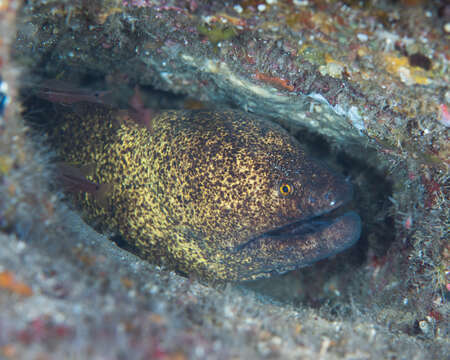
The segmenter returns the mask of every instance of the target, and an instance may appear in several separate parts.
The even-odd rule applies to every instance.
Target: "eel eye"
[[[279,191],[281,195],[286,196],[291,195],[294,189],[292,185],[288,183],[281,183],[279,187]]]

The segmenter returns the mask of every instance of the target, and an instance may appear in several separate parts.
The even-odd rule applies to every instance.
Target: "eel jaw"
[[[243,260],[239,270],[239,280],[248,280],[270,276],[277,273],[283,273],[298,268],[310,265],[315,262],[338,253],[350,247],[359,239],[361,231],[361,220],[357,213],[350,211],[337,218],[331,219],[323,217],[315,217],[311,219],[291,223],[275,230],[271,230],[248,241],[235,249],[234,255]],[[247,262],[250,257],[250,263]]]

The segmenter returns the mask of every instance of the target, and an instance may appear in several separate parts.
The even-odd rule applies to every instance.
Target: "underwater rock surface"
[[[352,1],[236,1],[230,4],[206,1],[29,1],[23,4],[13,0],[0,2],[0,71],[2,78],[0,90],[0,356],[9,359],[72,358],[263,358],[362,359],[379,358],[432,359],[449,358],[449,330],[448,155],[449,83],[448,60],[448,5],[444,2],[409,1],[356,3]],[[58,78],[81,83],[84,76],[134,83],[191,95],[194,99],[235,106],[284,119],[284,125],[293,133],[299,132],[299,123],[311,131],[299,135],[307,138],[322,134],[355,182],[357,203],[365,224],[361,246],[348,253],[268,282],[214,289],[137,259],[95,232],[60,202],[61,193],[49,190],[49,149],[30,136],[19,110],[18,89],[43,78]],[[15,59],[11,64],[9,46],[13,45]],[[24,77],[18,82],[19,66]],[[379,188],[388,182],[390,190]]]

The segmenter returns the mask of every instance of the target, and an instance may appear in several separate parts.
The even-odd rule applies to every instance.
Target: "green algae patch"
[[[0,175],[3,175],[8,174],[12,167],[13,163],[12,159],[10,157],[6,156],[0,156]]]
[[[314,46],[305,44],[305,45],[300,48],[298,52],[298,54],[304,58],[306,60],[312,63],[313,64],[319,65],[323,65],[327,62],[325,60],[325,55],[323,51]]]
[[[231,39],[231,38],[235,37],[238,33],[236,29],[232,27],[228,26],[223,26],[219,24],[215,24],[211,25],[202,24],[197,26],[197,29],[199,33],[207,37],[210,42],[215,45],[222,41]]]

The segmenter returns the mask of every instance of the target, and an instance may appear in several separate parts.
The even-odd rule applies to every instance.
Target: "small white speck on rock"
[[[358,40],[362,42],[366,42],[368,40],[368,36],[366,34],[362,33],[358,33],[357,36]]]

